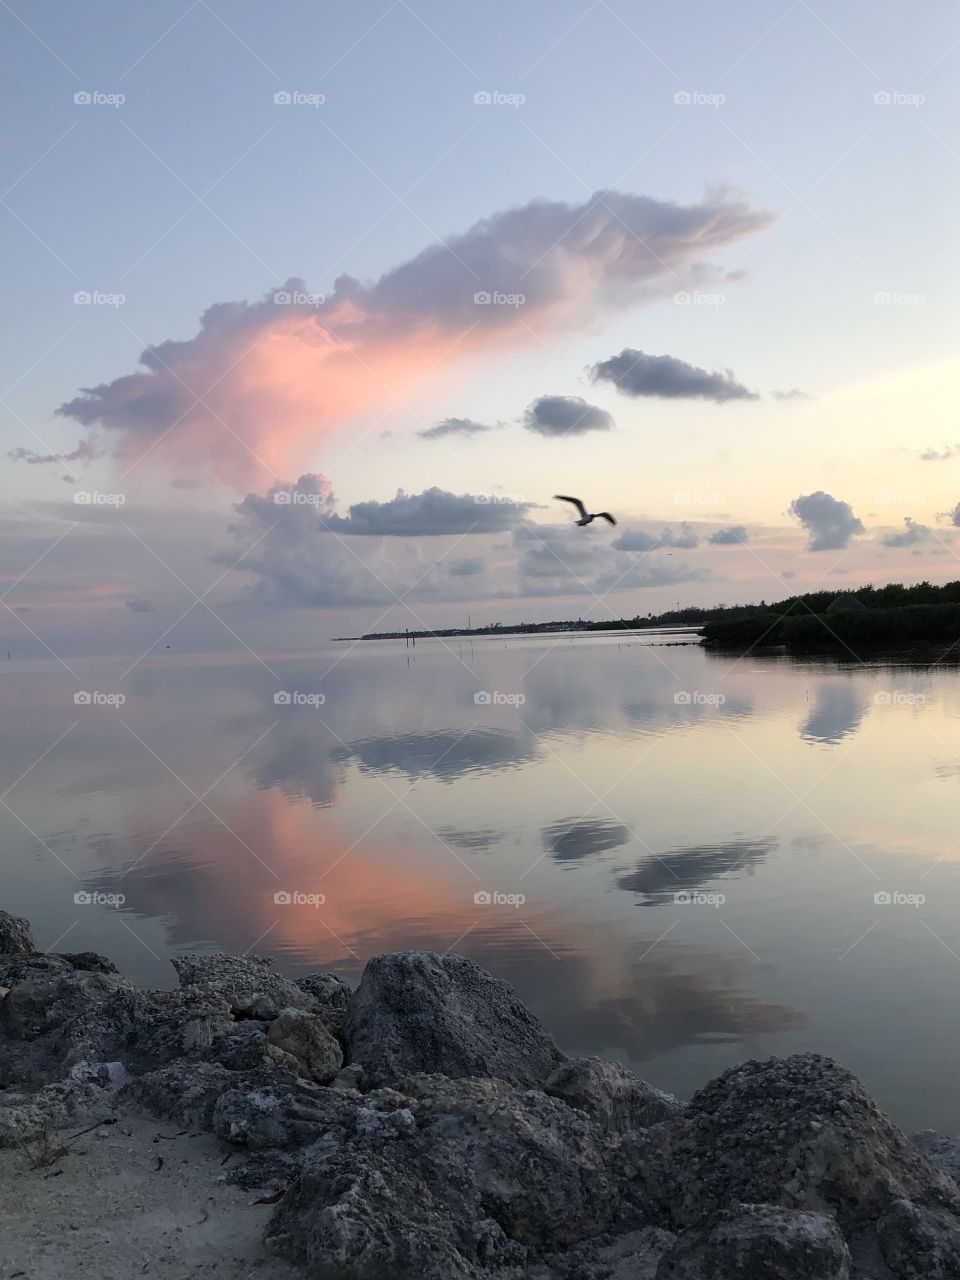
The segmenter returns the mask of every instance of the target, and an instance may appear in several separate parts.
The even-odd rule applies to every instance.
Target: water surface
[[[960,830],[960,679],[955,669],[712,655],[686,637],[552,636],[457,642],[376,642],[330,647],[307,658],[150,656],[125,676],[128,661],[73,662],[78,680],[53,663],[4,664],[1,674],[3,907],[30,917],[43,947],[106,952],[142,984],[172,985],[171,954],[188,949],[270,952],[286,973],[331,969],[354,981],[370,954],[409,947],[461,951],[510,981],[567,1050],[619,1058],[662,1087],[687,1095],[721,1069],[746,1057],[816,1048],[849,1065],[902,1125],[956,1130],[957,995],[960,988]],[[123,695],[124,703],[74,701],[77,693]]]

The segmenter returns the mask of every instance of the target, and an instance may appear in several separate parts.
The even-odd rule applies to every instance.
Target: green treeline
[[[830,590],[795,596],[773,605],[762,604],[735,616],[716,614],[704,624],[703,633],[707,645],[733,647],[781,644],[793,649],[835,648],[856,650],[873,646],[889,647],[904,644],[952,642],[960,638],[960,582],[956,581],[939,586],[924,582],[911,586],[891,584],[881,587],[868,586],[838,595]]]

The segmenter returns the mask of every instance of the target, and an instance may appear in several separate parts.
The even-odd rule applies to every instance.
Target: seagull
[[[554,495],[555,499],[573,504],[579,512],[581,518],[575,522],[577,526],[585,526],[598,518],[606,519],[612,526],[617,524],[615,517],[608,512],[588,513],[582,501],[575,497],[563,495]]]

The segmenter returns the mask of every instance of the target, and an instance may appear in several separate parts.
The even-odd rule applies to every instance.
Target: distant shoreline
[[[639,626],[632,622],[616,621],[601,624],[573,622],[556,623],[501,625],[470,629],[449,628],[445,629],[366,633],[355,636],[331,636],[331,643],[350,643],[362,640],[401,640],[499,637],[510,635],[540,635],[544,634],[626,632],[631,633],[655,632],[667,634],[697,632],[703,624],[661,624],[651,623]]]

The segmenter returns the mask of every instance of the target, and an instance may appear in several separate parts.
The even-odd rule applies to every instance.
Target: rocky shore
[[[849,1071],[816,1053],[745,1063],[720,1075],[684,1105],[610,1061],[567,1057],[508,987],[462,956],[412,952],[371,958],[355,992],[329,973],[288,980],[259,958],[201,954],[176,957],[177,991],[139,991],[102,955],[40,953],[27,922],[0,911],[0,1149],[7,1147],[0,1227],[2,1278],[55,1276],[46,1242],[78,1228],[57,1206],[85,1195],[96,1205],[95,1165],[69,1158],[79,1142],[112,1154],[111,1176],[124,1186],[124,1162],[110,1142],[153,1142],[150,1174],[126,1172],[137,1191],[115,1228],[131,1252],[119,1269],[76,1252],[75,1274],[245,1277],[302,1275],[341,1280],[959,1280],[960,1264],[960,1142],[930,1132],[910,1139],[881,1112]],[[151,1236],[159,1197],[193,1196],[202,1208],[207,1183],[222,1222],[195,1214],[207,1235],[170,1252]],[[176,1149],[173,1177],[162,1171]]]

